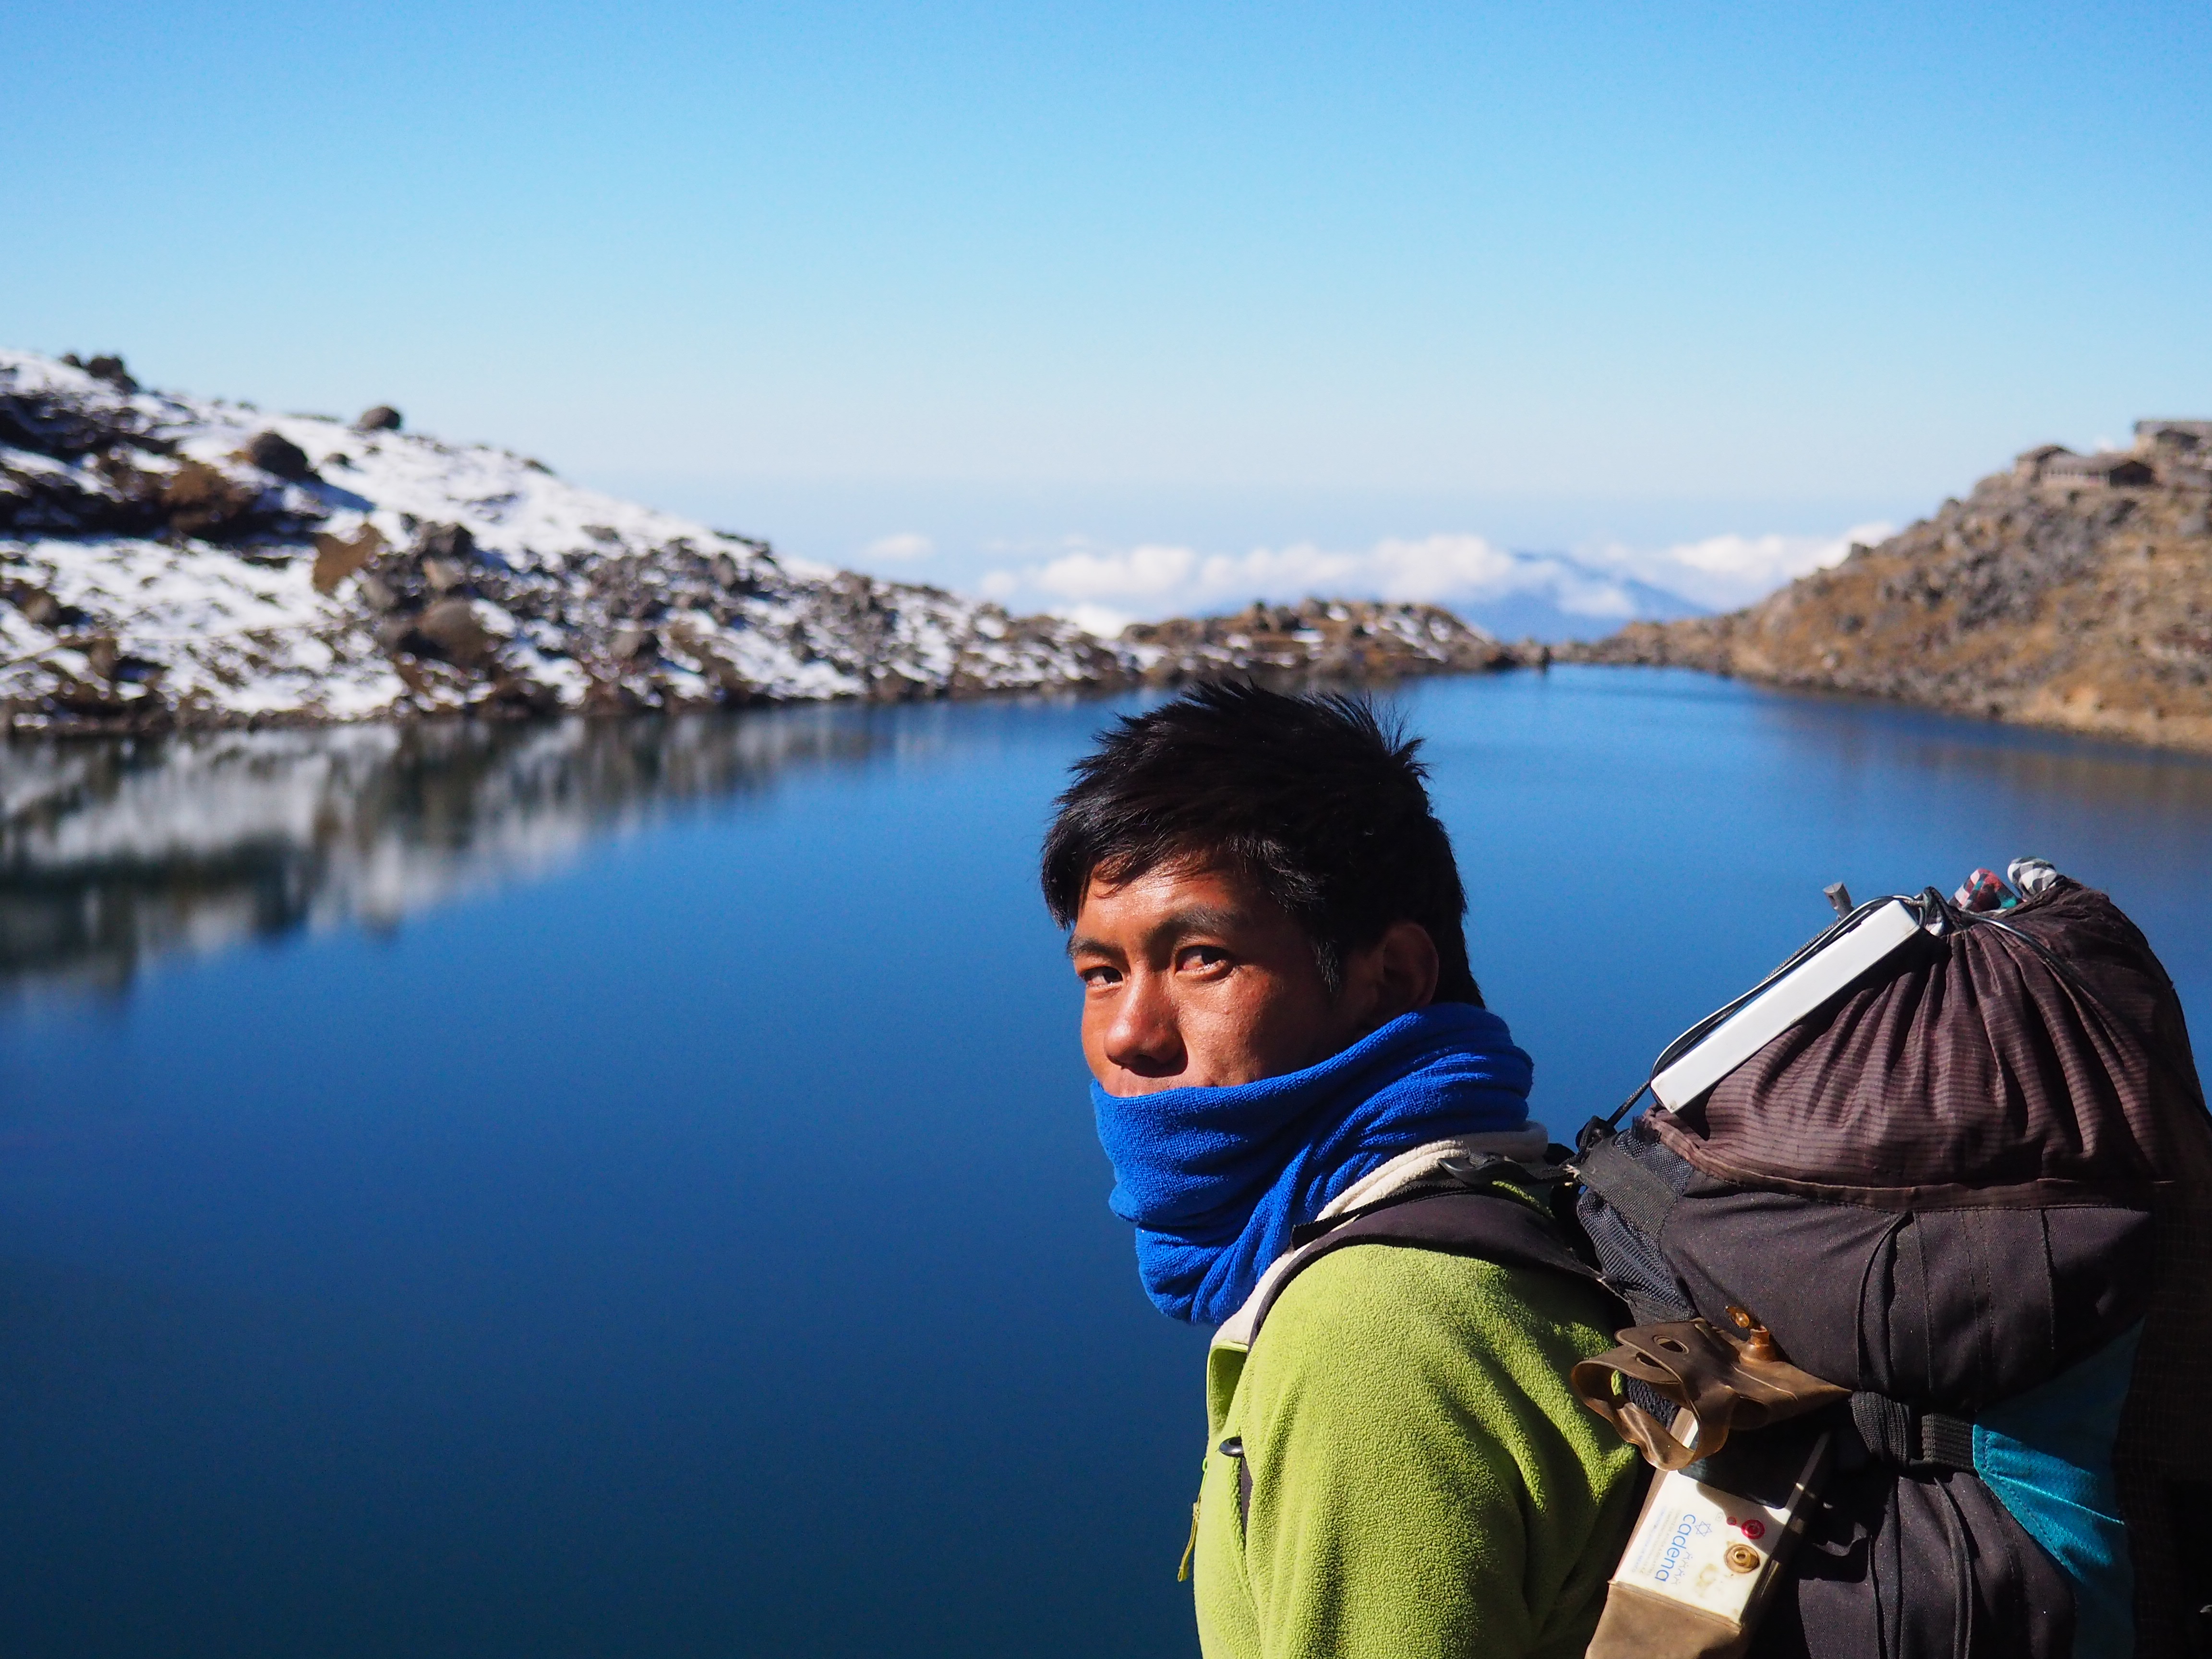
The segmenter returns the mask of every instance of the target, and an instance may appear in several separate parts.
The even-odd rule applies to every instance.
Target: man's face
[[[1092,1073],[1110,1094],[1127,1096],[1183,1086],[1242,1085],[1312,1066],[1433,995],[1437,963],[1427,933],[1411,922],[1395,924],[1374,947],[1348,956],[1341,993],[1331,998],[1307,937],[1291,916],[1239,874],[1199,862],[1163,866],[1117,884],[1092,878],[1076,918],[1068,952],[1084,986],[1082,1043]]]

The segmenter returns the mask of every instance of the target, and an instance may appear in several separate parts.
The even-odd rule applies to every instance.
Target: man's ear
[[[1380,955],[1378,980],[1380,1024],[1432,1003],[1440,977],[1440,958],[1433,939],[1425,928],[1411,920],[1392,923],[1378,943]]]
[[[1357,1000],[1358,1030],[1373,1030],[1405,1013],[1431,1005],[1440,977],[1440,960],[1433,940],[1424,927],[1408,920],[1392,924],[1373,945],[1352,954],[1346,963],[1346,989]]]

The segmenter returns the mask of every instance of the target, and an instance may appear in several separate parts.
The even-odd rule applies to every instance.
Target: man
[[[1383,730],[1364,702],[1220,685],[1121,721],[1078,766],[1042,850],[1042,885],[1083,984],[1082,1034],[1100,1137],[1116,1174],[1112,1207],[1134,1225],[1144,1288],[1170,1316],[1218,1327],[1207,1361],[1208,1449],[1193,1523],[1197,1614],[1207,1659],[1474,1659],[1580,1655],[1591,1634],[1638,1497],[1636,1455],[1569,1393],[1571,1366],[1611,1346],[1609,1297],[1578,1272],[1534,1200],[1510,1186],[1471,1196],[1488,1154],[1535,1159],[1547,1139],[1525,1113],[1531,1063],[1482,1003],[1465,948],[1463,889],[1413,742]],[[1387,1234],[1392,1201],[1454,1187],[1461,1210],[1477,1212],[1509,1245],[1415,1248]],[[1351,1214],[1386,1224],[1353,1249],[1305,1242],[1311,1226]]]

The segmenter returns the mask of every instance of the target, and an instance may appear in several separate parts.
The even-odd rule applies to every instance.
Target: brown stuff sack
[[[2075,1633],[2075,1605],[2097,1606],[1974,1472],[1972,1419],[2137,1341],[2111,1460],[2133,1565],[2134,1652],[2160,1659],[2212,1654],[2212,1577],[2202,1547],[2180,1548],[2183,1526],[2212,1512],[2212,1133],[2174,988],[2140,933],[2106,896],[2062,878],[2009,912],[1968,915],[1929,892],[1915,902],[1929,929],[1678,1111],[1655,1107],[1616,1139],[1597,1127],[1583,1146],[1582,1214],[1608,1277],[1644,1322],[1700,1317],[1726,1329],[1731,1307],[1753,1310],[1790,1363],[1852,1395],[1825,1416],[1845,1452],[1752,1652],[1852,1659],[1920,1654],[2101,1654],[2114,1620]]]

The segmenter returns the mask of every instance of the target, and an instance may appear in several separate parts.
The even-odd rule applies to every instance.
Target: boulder
[[[353,423],[354,429],[365,433],[385,431],[397,432],[402,428],[403,420],[400,411],[388,405],[379,404],[364,410]]]
[[[464,567],[477,560],[477,550],[472,534],[465,526],[457,524],[434,525],[417,535],[415,551],[422,557],[443,560]]]
[[[94,356],[82,364],[83,370],[94,378],[107,382],[124,392],[135,392],[139,386],[127,372],[123,359],[119,355],[106,354]]]
[[[160,503],[167,512],[170,532],[186,538],[219,531],[249,513],[258,501],[260,492],[234,479],[216,468],[197,460],[185,460],[161,489]]]
[[[449,597],[433,603],[415,619],[414,633],[434,648],[434,653],[461,665],[474,665],[490,654],[495,641],[477,617],[471,602],[465,598]]]
[[[0,598],[10,602],[33,625],[55,631],[76,626],[89,620],[88,613],[76,606],[64,604],[49,592],[22,581],[0,582]]]
[[[327,533],[317,533],[313,539],[317,551],[313,574],[313,583],[319,593],[331,594],[346,578],[359,571],[385,550],[385,538],[373,525],[363,525],[350,539]]]
[[[242,459],[277,477],[294,482],[304,481],[314,476],[304,450],[274,431],[264,430],[251,439],[241,452]]]
[[[560,706],[558,693],[552,688],[525,677],[502,672],[495,676],[491,690],[479,707],[513,716],[556,714]]]
[[[157,682],[166,672],[166,665],[124,652],[114,636],[101,635],[85,642],[82,647],[92,673],[112,685],[135,684],[144,685]]]

